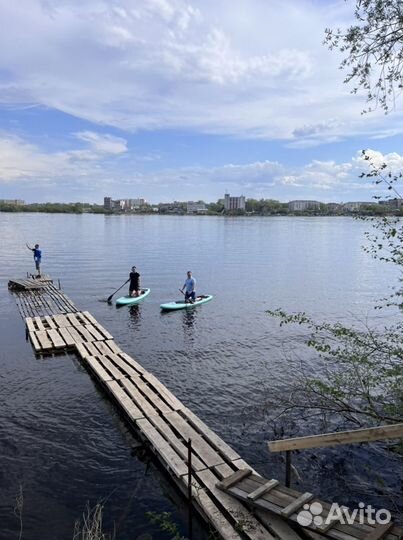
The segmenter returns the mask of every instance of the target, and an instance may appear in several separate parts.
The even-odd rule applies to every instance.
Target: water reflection
[[[189,336],[193,336],[193,332],[195,323],[197,318],[197,314],[196,316],[197,311],[194,309],[189,309],[191,310],[186,309],[183,313],[183,320],[182,320],[185,333]]]
[[[139,305],[134,305],[129,308],[129,311],[131,322],[133,322],[136,324],[140,323],[142,317],[141,316],[141,309]]]

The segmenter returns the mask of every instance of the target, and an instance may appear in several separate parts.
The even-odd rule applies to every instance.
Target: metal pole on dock
[[[286,487],[290,487],[291,481],[291,452],[292,451],[288,450],[286,452],[286,462],[285,467],[286,465],[285,479],[285,483]]]
[[[188,540],[192,540],[193,533],[192,528],[192,443],[190,438],[187,445],[188,449]]]

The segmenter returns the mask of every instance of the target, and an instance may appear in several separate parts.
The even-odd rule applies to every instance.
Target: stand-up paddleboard
[[[213,295],[204,295],[202,296],[197,296],[195,303],[189,303],[191,302],[186,303],[185,300],[182,300],[165,303],[160,305],[160,308],[165,311],[193,308],[204,303],[208,302],[213,299]]]
[[[136,304],[142,301],[149,294],[151,289],[150,288],[146,288],[141,290],[141,293],[139,297],[125,296],[121,297],[116,300],[116,305],[118,306],[122,306],[126,305],[128,306]]]

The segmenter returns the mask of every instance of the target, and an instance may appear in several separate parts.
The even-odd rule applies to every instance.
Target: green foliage
[[[344,82],[355,84],[351,92],[356,94],[360,87],[366,91],[368,102],[374,104],[374,107],[381,106],[386,113],[389,109],[389,104],[394,102],[396,96],[401,90],[403,86],[403,49],[402,45],[403,35],[403,8],[401,0],[356,0],[355,15],[356,23],[345,30],[326,29],[325,42],[331,50],[336,48],[343,53],[344,57],[340,65],[341,69],[349,69]]]
[[[172,516],[170,512],[164,512],[160,513],[154,512],[146,512],[146,516],[152,524],[157,525],[161,531],[168,532],[170,539],[177,540],[185,540],[185,536],[182,536],[176,523],[172,522]]]
[[[314,351],[316,357],[320,358],[323,368],[318,377],[307,375],[307,369],[302,366],[300,382],[293,388],[290,398],[283,402],[286,411],[293,409],[311,416],[316,414],[334,419],[337,415],[341,421],[345,420],[360,425],[401,422],[403,418],[403,346],[401,338],[403,327],[402,323],[376,331],[365,325],[360,329],[346,326],[339,323],[317,323],[304,313],[289,314],[280,309],[267,312],[280,320],[280,325],[291,324],[302,325],[307,331],[306,346]]]

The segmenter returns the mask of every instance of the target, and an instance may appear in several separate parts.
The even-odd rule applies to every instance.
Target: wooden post
[[[58,286],[59,290],[61,290],[61,286],[60,279],[58,279]]]
[[[189,437],[188,444],[188,501],[188,540],[192,540],[192,534],[193,536],[192,527],[192,443]]]
[[[286,458],[285,464],[286,468],[285,475],[285,483],[286,487],[290,487],[291,483],[291,450],[287,450],[286,453],[285,460]]]

